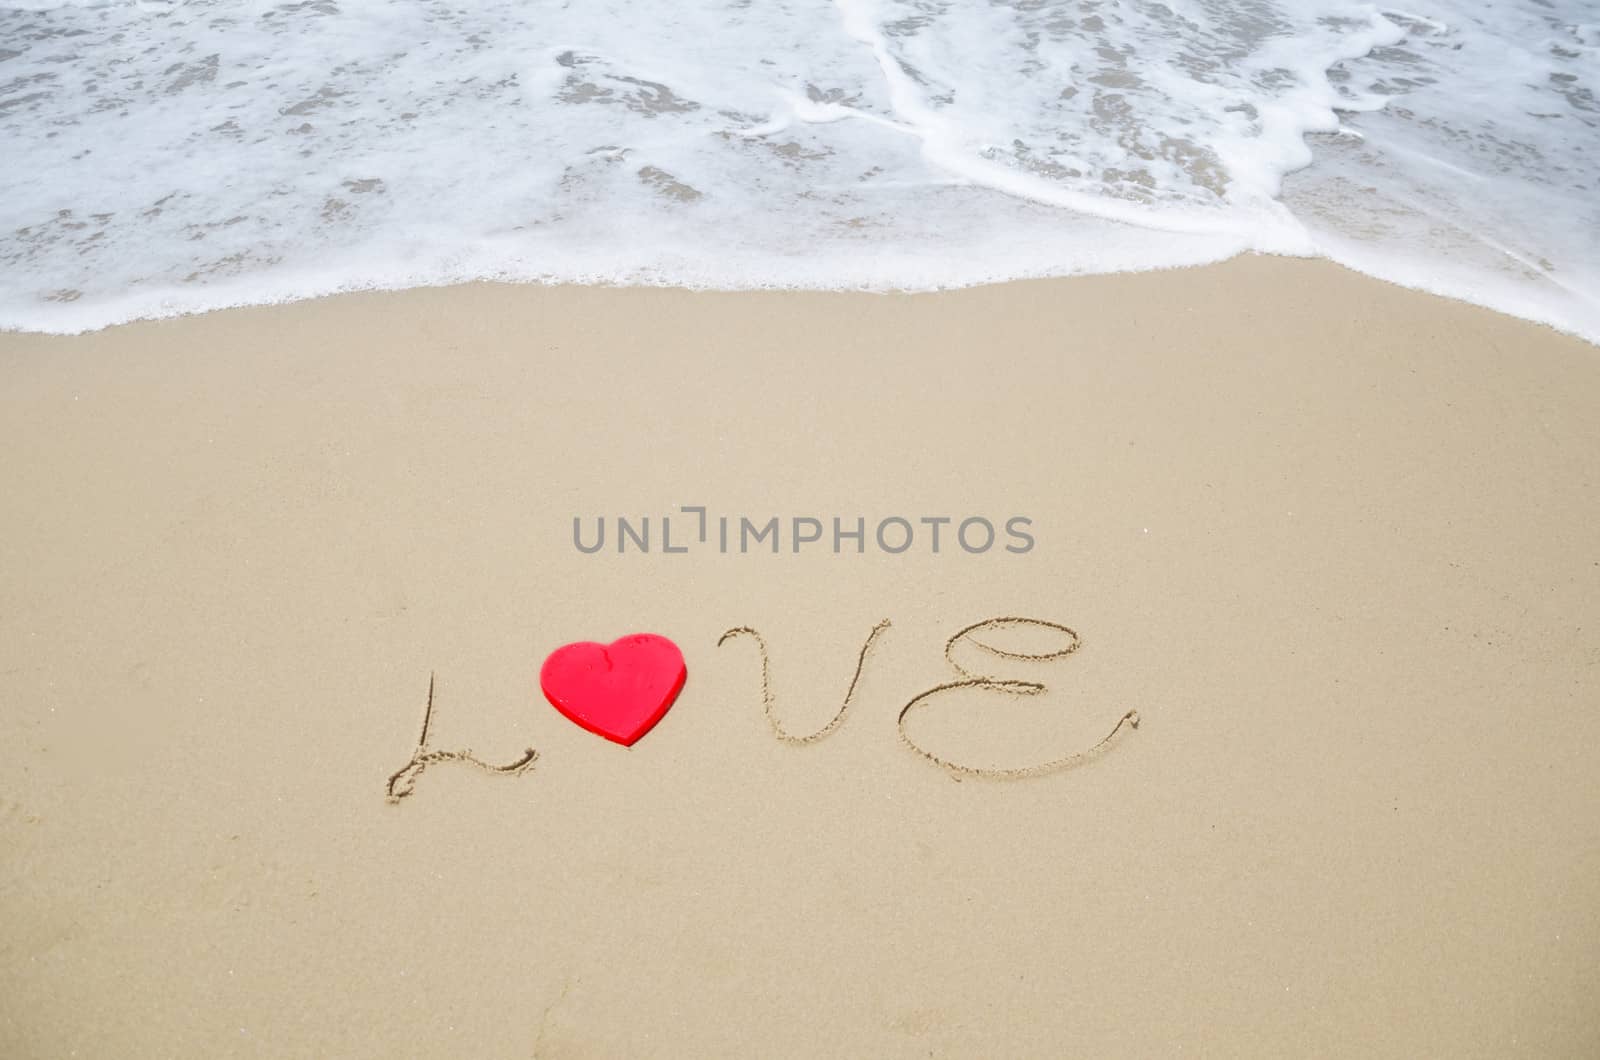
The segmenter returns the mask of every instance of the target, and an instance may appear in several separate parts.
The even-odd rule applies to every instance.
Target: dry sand
[[[1006,285],[930,296],[780,295],[483,286],[358,296],[128,326],[72,339],[0,335],[0,1055],[11,1056],[1234,1055],[1595,1056],[1600,1038],[1600,350],[1544,329],[1309,262],[1251,258],[1201,270]],[[572,516],[658,516],[686,503],[733,515],[1032,517],[1031,553],[863,555],[578,554]],[[683,646],[690,680],[672,712],[630,751],[579,730],[539,696],[539,662],[561,643],[661,632]],[[1047,664],[980,658],[978,671],[1047,684],[1042,697],[959,690],[906,720],[919,746],[966,765],[1025,766],[1093,746],[1129,708],[1143,721],[1076,768],[1015,782],[949,774],[900,743],[895,716],[916,693],[955,679],[941,646],[960,627],[993,616],[1037,616],[1077,630],[1082,649]],[[533,770],[504,777],[445,762],[392,805],[383,784],[412,754],[431,672],[438,678],[430,744],[502,763],[536,747]],[[887,617],[842,726],[805,747],[778,742],[763,715],[756,644],[721,633],[748,624],[768,641],[777,715],[797,733],[819,728],[839,706],[865,635]]]

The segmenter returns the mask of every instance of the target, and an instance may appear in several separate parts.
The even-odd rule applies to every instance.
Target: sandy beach
[[[921,296],[477,285],[367,294],[126,325],[73,338],[0,334],[0,1055],[11,1056],[1594,1056],[1600,1040],[1600,349],[1552,330],[1305,260],[1247,257],[1200,269],[1003,284]],[[647,630],[681,646],[689,680],[669,714],[630,749],[581,731],[543,700],[539,664],[560,645]],[[1031,549],[883,551],[870,535],[882,518],[1030,519]],[[684,507],[781,522],[781,549],[662,551],[660,517],[688,532]],[[385,784],[415,752],[432,679],[429,747],[503,765],[537,752],[514,776],[439,761],[396,803]],[[651,518],[651,551],[574,548],[573,519]],[[790,547],[792,518],[867,520],[866,548]],[[948,638],[999,616],[1037,619],[1073,630],[1077,650],[1046,660],[1066,636],[1042,626],[989,629],[1000,656]],[[823,740],[779,741],[764,709],[761,653],[740,626],[759,631],[770,661],[771,716],[796,735],[824,727],[855,680],[847,715]],[[1026,697],[971,685],[906,705],[965,674],[1044,686]],[[985,775],[1065,759],[1067,767],[1020,779]]]

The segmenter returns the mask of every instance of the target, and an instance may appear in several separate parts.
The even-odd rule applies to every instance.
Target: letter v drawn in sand
[[[798,736],[786,731],[776,713],[774,697],[771,686],[769,652],[764,638],[753,628],[747,626],[728,629],[718,641],[718,648],[735,636],[750,636],[756,643],[762,664],[762,693],[764,714],[776,738],[785,743],[800,745],[816,742],[828,736],[841,725],[851,705],[867,659],[880,635],[892,625],[887,617],[875,625],[868,635],[860,651],[855,670],[839,710],[821,729],[808,735]]]

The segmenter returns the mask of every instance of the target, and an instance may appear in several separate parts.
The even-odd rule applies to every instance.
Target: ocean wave
[[[1354,3],[873,0],[483,3],[196,0],[182,3],[0,3],[0,286],[0,327],[71,333],[133,319],[349,291],[492,279],[742,288],[931,289],[1019,278],[1167,267],[1213,261],[1246,251],[1325,256],[1374,275],[1518,314],[1600,341],[1600,166],[1600,31],[1577,2],[1420,3],[1401,10]]]

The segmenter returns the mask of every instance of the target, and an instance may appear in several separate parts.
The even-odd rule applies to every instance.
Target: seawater
[[[0,327],[70,333],[134,319],[347,291],[491,279],[729,288],[932,289],[1020,278],[1169,267],[1219,260],[1246,251],[1323,256],[1376,276],[1529,317],[1600,342],[1600,13],[1579,0],[1415,0],[1402,9],[1332,0],[559,0],[301,0],[116,0],[82,3],[0,0]]]

